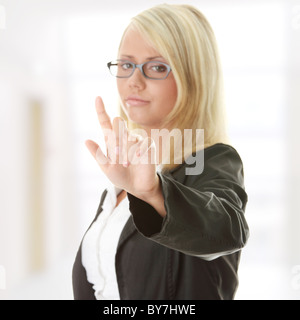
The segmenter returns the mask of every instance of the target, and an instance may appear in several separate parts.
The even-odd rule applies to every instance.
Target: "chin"
[[[125,112],[128,118],[129,119],[133,122],[134,122],[140,125],[144,125],[148,124],[149,120],[148,122],[147,116],[146,114],[138,110],[133,112],[132,110],[128,109],[127,108]]]

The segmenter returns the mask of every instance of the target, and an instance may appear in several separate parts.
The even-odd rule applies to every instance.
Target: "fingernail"
[[[123,163],[123,166],[127,168],[128,166],[129,168],[129,162],[127,161]]]

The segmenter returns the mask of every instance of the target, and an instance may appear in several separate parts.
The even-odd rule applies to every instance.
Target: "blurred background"
[[[0,299],[73,299],[71,280],[72,264],[84,232],[95,215],[100,196],[108,182],[83,144],[86,139],[101,139],[94,107],[95,96],[101,95],[111,116],[117,115],[117,94],[114,80],[108,73],[106,63],[115,58],[121,35],[131,16],[162,1],[124,0],[0,0]],[[240,286],[235,299],[300,299],[300,152],[299,148],[300,130],[300,1],[274,0],[235,0],[169,1],[163,3],[187,3],[196,6],[206,15],[214,30],[218,41],[224,73],[229,126],[233,146],[239,151],[244,163],[246,184],[249,200],[246,214],[251,230],[251,237],[242,255],[240,267]]]

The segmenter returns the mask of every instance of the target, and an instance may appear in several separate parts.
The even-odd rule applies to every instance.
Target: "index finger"
[[[96,109],[97,114],[99,123],[102,129],[108,129],[112,130],[112,124],[110,118],[106,112],[102,98],[98,96],[96,99],[95,103]]]

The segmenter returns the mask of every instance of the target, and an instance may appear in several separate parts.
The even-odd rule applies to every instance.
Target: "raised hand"
[[[159,188],[159,179],[156,173],[155,154],[155,144],[149,137],[143,138],[142,136],[132,135],[127,129],[125,121],[119,117],[114,118],[112,123],[105,109],[102,99],[98,96],[95,103],[100,126],[104,134],[107,151],[106,156],[96,142],[89,140],[86,141],[86,145],[89,150],[98,163],[103,172],[114,185],[144,200],[153,198]]]

